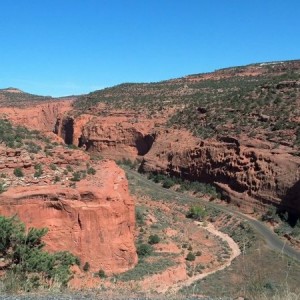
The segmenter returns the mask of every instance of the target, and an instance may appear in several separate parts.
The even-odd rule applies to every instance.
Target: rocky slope
[[[84,95],[75,99],[71,108],[69,101],[52,114],[53,109],[47,110],[47,123],[41,127],[53,131],[67,143],[82,147],[87,151],[101,154],[102,156],[116,159],[125,158],[144,160],[140,169],[146,171],[161,172],[193,180],[208,182],[217,185],[226,197],[246,209],[263,209],[268,205],[279,205],[292,212],[299,212],[300,148],[300,60],[284,62],[256,64],[219,70],[212,73],[192,75],[177,79],[152,84],[125,84]],[[33,121],[19,118],[20,122],[29,123]],[[17,115],[24,114],[25,110],[15,111]],[[17,121],[18,117],[13,118],[11,113],[6,115]],[[42,104],[39,114],[42,120]]]
[[[143,171],[161,172],[191,180],[197,180],[215,184],[229,200],[250,211],[254,208],[260,210],[271,204],[282,207],[292,212],[300,212],[299,196],[300,164],[299,150],[300,138],[300,61],[259,64],[220,70],[213,73],[192,75],[187,77],[153,84],[125,84],[83,96],[74,102],[74,124],[76,124],[76,116],[84,111],[88,120],[77,132],[75,143],[81,140],[89,151],[97,151],[104,155],[118,159],[122,154],[131,158],[143,156],[144,161],[141,167]],[[138,149],[143,139],[146,144],[146,151]]]
[[[88,262],[92,271],[104,270],[108,274],[123,272],[133,267],[138,262],[134,242],[134,230],[135,226],[134,203],[128,192],[127,182],[124,171],[117,166],[113,161],[106,160],[100,161],[91,161],[88,155],[81,150],[74,150],[42,140],[42,136],[31,134],[30,139],[27,131],[27,136],[23,137],[18,148],[14,149],[0,145],[0,184],[1,188],[0,199],[0,215],[11,216],[17,214],[27,227],[47,227],[49,231],[45,238],[46,248],[52,252],[66,250],[71,252],[80,258],[82,264]],[[13,130],[10,136],[14,137]],[[31,142],[35,136],[35,142]]]

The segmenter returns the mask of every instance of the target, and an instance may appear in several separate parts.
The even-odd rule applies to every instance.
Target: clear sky
[[[300,0],[107,0],[1,0],[0,11],[0,88],[15,87],[31,93],[56,96],[84,93],[125,82],[150,82],[179,77],[190,74],[212,71],[219,68],[266,61],[300,59]]]

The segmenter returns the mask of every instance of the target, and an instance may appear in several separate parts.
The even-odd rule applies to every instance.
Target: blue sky
[[[13,86],[34,94],[58,96],[84,93],[124,82],[150,82],[173,78],[195,73],[207,72],[220,68],[257,62],[296,59],[300,59],[300,0],[294,0],[171,0],[1,0],[0,13],[0,88]]]

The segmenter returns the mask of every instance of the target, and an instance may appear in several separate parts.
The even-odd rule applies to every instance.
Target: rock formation
[[[45,168],[42,178],[32,178],[30,173],[37,160],[36,156],[32,162],[25,151],[2,149],[1,154],[1,172],[6,174],[6,181],[10,184],[7,190],[0,195],[0,214],[7,216],[17,215],[28,227],[46,227],[50,230],[45,237],[46,249],[52,252],[66,250],[71,252],[80,258],[82,264],[89,262],[92,271],[98,271],[102,269],[108,274],[123,272],[133,267],[138,262],[134,243],[134,230],[135,226],[134,203],[128,192],[128,186],[124,171],[112,161],[105,160],[93,165],[97,174],[89,176],[75,183],[70,182],[68,176],[55,185],[51,179],[52,175]],[[59,168],[73,162],[75,166],[86,161],[87,156],[81,151],[62,150],[59,146],[57,152],[61,152],[52,160]],[[13,178],[12,172],[15,167],[24,168],[25,178]],[[50,159],[38,153],[39,162],[45,162]]]
[[[33,130],[38,130],[44,132],[52,132],[54,131],[57,120],[63,117],[65,113],[71,110],[72,100],[53,100],[51,101],[43,102],[36,104],[32,104],[28,103],[27,107],[1,107],[0,116],[2,118],[8,118],[12,123],[16,125],[25,126]]]
[[[83,147],[90,152],[97,152],[106,157],[110,157],[116,159],[129,158],[134,159],[139,155],[141,156],[146,154],[151,147],[154,140],[154,135],[148,134],[153,125],[153,120],[145,119],[141,122],[138,122],[129,115],[125,113],[118,113],[108,116],[96,116],[85,114],[83,114],[77,117],[65,117],[58,126],[58,134],[64,139],[67,144],[73,144],[80,147]]]
[[[270,143],[249,139],[224,137],[219,140],[207,140],[203,141],[192,136],[187,131],[160,131],[156,136],[156,140],[151,149],[144,157],[141,169],[147,172],[161,172],[191,180],[216,184],[225,196],[244,209],[254,208],[261,209],[269,205],[281,206],[291,212],[300,213],[300,190],[299,186],[300,174],[300,158],[290,153],[285,149],[273,149]]]

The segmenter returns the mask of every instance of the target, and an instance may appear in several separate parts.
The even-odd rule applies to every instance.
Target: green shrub
[[[42,147],[38,145],[31,141],[27,141],[26,143],[25,141],[26,147],[26,148],[28,151],[28,152],[37,154],[42,148],[40,148]]]
[[[14,277],[16,281],[14,286],[21,290],[25,288],[34,274],[35,288],[42,284],[45,286],[50,285],[53,280],[59,283],[64,287],[71,278],[70,266],[78,263],[78,259],[68,252],[64,251],[51,254],[42,250],[45,245],[42,241],[42,239],[47,232],[46,228],[39,229],[31,228],[26,232],[24,224],[22,223],[14,217],[8,218],[0,216],[0,258],[4,263],[1,268],[6,272],[3,280],[4,285],[10,277]],[[13,288],[8,285],[7,289]]]
[[[175,182],[170,178],[165,178],[162,185],[163,187],[168,189],[175,185]]]
[[[201,206],[196,205],[191,207],[186,216],[187,218],[191,218],[195,220],[202,221],[203,221],[206,216],[206,209]]]
[[[94,168],[90,167],[88,167],[87,172],[88,175],[95,175],[96,174],[96,170]]]
[[[76,182],[81,180],[81,173],[78,171],[75,172],[74,171],[72,175],[74,176],[69,180],[74,181]]]
[[[100,269],[96,274],[98,277],[102,278],[106,278],[107,277],[104,270]]]
[[[5,183],[0,181],[0,194],[4,192],[6,190],[5,185]]]
[[[261,219],[263,220],[261,221],[279,221],[279,216],[278,216],[276,207],[272,206],[270,206],[265,214],[263,214]]]
[[[189,252],[186,258],[187,261],[195,261],[196,257],[195,256],[192,252]]]
[[[40,164],[38,164],[34,166],[35,170],[34,177],[40,177],[43,173],[42,165]]]
[[[68,165],[67,164],[66,170],[69,172],[73,172],[73,170],[72,166]]]
[[[144,225],[145,222],[143,213],[141,209],[142,208],[136,207],[135,210],[135,214],[136,220],[138,225]]]
[[[157,244],[160,242],[160,237],[156,234],[154,235],[150,235],[148,241],[148,242],[150,245]]]
[[[139,257],[144,257],[149,255],[153,252],[153,248],[148,244],[139,244],[137,248],[137,253]]]
[[[13,174],[17,177],[24,177],[24,174],[21,168],[15,168],[13,173],[15,173]]]

